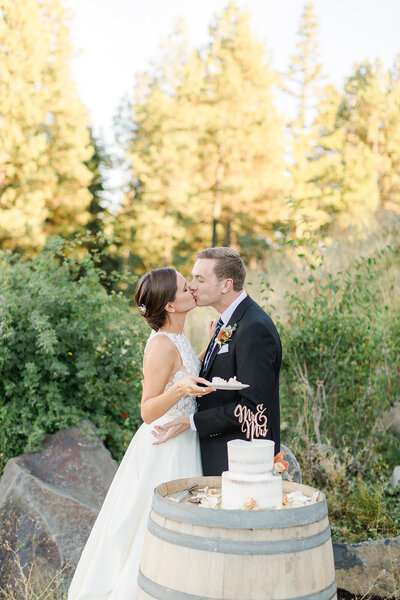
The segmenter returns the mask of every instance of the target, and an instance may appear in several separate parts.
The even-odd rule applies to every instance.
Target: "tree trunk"
[[[212,231],[212,237],[211,246],[214,247],[217,245],[217,232],[216,230],[218,221],[214,216],[213,220]]]
[[[231,220],[232,219],[228,218],[226,225],[225,235],[224,246],[229,247],[231,242]]]
[[[213,214],[212,237],[212,247],[216,246],[218,241],[217,238],[217,227],[221,213],[221,183],[223,178],[224,172],[224,166],[220,161],[217,168],[216,178],[214,188],[214,195]]]

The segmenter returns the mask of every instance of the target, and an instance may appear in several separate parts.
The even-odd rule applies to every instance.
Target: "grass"
[[[0,600],[67,600],[67,593],[65,590],[67,565],[57,571],[50,574],[40,563],[35,560],[31,563],[27,565],[22,565],[18,551],[10,547],[6,542],[0,550],[4,558],[1,571],[1,579]]]

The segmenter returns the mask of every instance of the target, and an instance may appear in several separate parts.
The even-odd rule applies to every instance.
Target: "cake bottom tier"
[[[222,509],[241,509],[249,499],[254,499],[261,508],[282,508],[282,478],[278,475],[248,475],[227,471],[222,473]]]

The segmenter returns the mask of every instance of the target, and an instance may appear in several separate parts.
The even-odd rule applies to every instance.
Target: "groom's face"
[[[190,289],[198,306],[213,306],[219,303],[220,299],[221,299],[224,282],[218,280],[215,274],[214,268],[216,260],[212,259],[198,259],[193,268],[192,273],[193,280],[190,285]]]

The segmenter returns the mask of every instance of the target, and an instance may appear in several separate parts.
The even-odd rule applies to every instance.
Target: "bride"
[[[215,390],[199,386],[205,379],[198,377],[200,362],[204,357],[205,349],[198,358],[183,333],[183,328],[187,313],[197,305],[183,276],[172,268],[163,268],[149,271],[139,280],[135,294],[135,299],[143,316],[153,330],[146,344],[143,362],[143,390],[141,404],[141,414],[144,421],[132,440],[110,487],[82,554],[68,592],[68,600],[134,600],[136,596],[137,575],[144,537],[154,488],[161,482],[181,478],[202,476],[202,472],[198,438],[196,432],[191,429],[161,445],[154,445],[154,438],[151,431],[155,425],[160,425],[178,416],[191,414],[196,411],[195,396],[202,396]],[[207,333],[212,336],[212,322]]]

